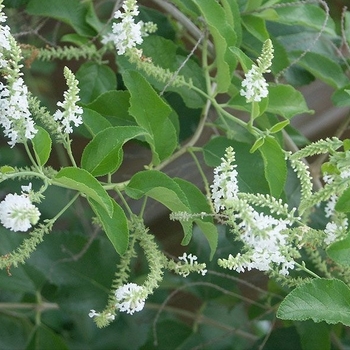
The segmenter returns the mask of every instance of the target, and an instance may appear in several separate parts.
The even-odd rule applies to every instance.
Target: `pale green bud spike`
[[[269,68],[272,64],[272,60],[274,56],[274,50],[271,39],[267,39],[264,43],[263,45],[262,52],[261,56],[257,59],[257,63],[259,68],[262,74],[263,73],[270,72]]]

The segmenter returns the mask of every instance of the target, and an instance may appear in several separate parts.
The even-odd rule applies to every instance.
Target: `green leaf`
[[[179,178],[175,178],[174,181],[179,185],[182,190],[186,195],[191,214],[192,213],[194,214],[205,213],[211,213],[211,208],[205,195],[193,184],[189,182]],[[213,223],[213,218],[209,216],[205,216],[201,220],[200,218],[193,220],[200,228],[205,236],[209,244],[211,251],[210,258],[211,260],[217,248],[218,240],[218,234],[216,226]],[[191,237],[184,237],[182,244],[188,244]]]
[[[118,126],[116,127],[111,127],[103,130],[94,137],[85,148],[82,155],[81,164],[82,168],[90,172],[94,176],[102,176],[110,173],[114,173],[121,165],[123,158],[123,152],[122,147],[126,142],[139,136],[147,134],[145,130],[139,127],[133,126]]]
[[[60,336],[51,329],[42,323],[35,329],[35,330],[25,350],[53,349],[51,350],[67,350],[69,349],[67,345],[64,341],[62,336]]]
[[[250,150],[250,153],[253,153],[263,145],[265,141],[265,138],[263,137],[261,137],[257,139],[254,143]]]
[[[270,194],[276,198],[279,198],[284,188],[285,183],[287,175],[287,168],[284,153],[277,141],[271,137],[267,137],[263,145],[259,149],[264,161],[265,169],[265,176],[270,188]]]
[[[162,172],[154,170],[149,170],[136,173],[131,179],[124,192],[130,197],[134,199],[139,199],[145,196],[152,198],[161,203],[174,212],[182,211],[190,213],[191,211],[188,199],[186,195],[178,184],[178,183]],[[184,232],[184,244],[186,244],[190,238],[192,233],[192,222],[188,221],[184,222],[181,222]]]
[[[322,8],[317,5],[309,4],[303,4],[303,6],[286,6],[276,7],[275,10],[278,15],[277,21],[287,25],[307,27],[313,29],[318,33],[321,29],[322,30],[334,37],[338,36],[336,35],[334,21],[329,17],[325,25],[326,13]]]
[[[350,188],[346,189],[339,198],[335,206],[335,209],[338,211],[346,213],[350,212]]]
[[[268,112],[274,113],[279,115],[285,118],[289,119],[298,114],[307,113],[312,113],[307,106],[306,102],[302,94],[291,86],[289,85],[269,85],[269,103],[267,109]]]
[[[160,35],[150,35],[152,36],[145,37],[142,46],[144,56],[148,57],[152,57],[152,62],[153,64],[171,72],[173,72],[174,77],[180,66],[181,68],[179,75],[185,77],[188,82],[190,79],[195,87],[202,91],[206,89],[204,74],[203,70],[195,59],[188,59],[186,52],[172,41],[159,36]],[[169,85],[166,89],[167,92],[174,92],[180,95],[187,107],[192,108],[201,108],[205,103],[205,98],[196,91],[185,85],[173,86],[175,85]],[[130,63],[126,57],[120,56],[118,59],[118,64],[121,68],[121,72],[126,71],[135,70],[142,74],[151,85],[157,90],[162,91],[165,87],[167,83],[156,78],[141,69],[138,69],[135,64]]]
[[[248,12],[253,11],[261,6],[262,2],[262,0],[247,0],[246,3],[245,8],[245,12]]]
[[[331,339],[330,335],[331,331],[330,326],[323,322],[321,323],[315,323],[310,320],[308,321],[296,322],[296,327],[298,331],[300,338],[302,346],[302,350],[331,350]]]
[[[51,152],[52,146],[52,142],[49,133],[44,129],[38,126],[37,127],[37,132],[32,140],[33,148],[38,162],[41,166],[45,165],[49,158]]]
[[[235,46],[237,38],[233,28],[228,24],[226,12],[216,1],[212,1],[192,0],[197,5],[209,27],[209,30],[213,38],[215,49],[215,53],[217,69],[217,76],[218,92],[226,92],[230,85],[231,75],[236,65],[236,60],[228,48],[231,46]]]
[[[113,203],[111,198],[98,181],[86,170],[74,167],[67,167],[60,170],[56,175],[54,179],[54,183],[63,187],[71,189],[76,190],[99,203],[107,212],[111,218],[113,214]]]
[[[3,174],[10,173],[16,171],[14,170],[16,169],[11,166],[5,165],[0,167],[0,172]]]
[[[302,321],[311,319],[315,322],[319,322],[324,321],[330,324],[342,323],[350,327],[350,290],[345,283],[337,279],[329,280],[330,279],[317,278],[296,288],[289,294],[285,298],[280,305],[277,312],[277,317],[285,320]]]
[[[147,170],[136,173],[131,179],[125,190],[126,194],[133,199],[139,199],[146,195],[155,199],[166,206],[173,211],[189,211],[189,204],[185,194],[177,183],[167,175],[159,171],[153,170]],[[170,196],[161,196],[164,188],[169,195]],[[157,189],[163,189],[160,191]]]
[[[135,119],[138,125],[145,129],[149,134],[149,136],[146,135],[146,140],[151,147],[153,156],[152,161],[154,165],[158,165],[163,160],[169,157],[173,152],[177,146],[177,136],[176,129],[169,117],[172,112],[172,110],[169,105],[164,102],[142,75],[134,71],[125,72],[123,76],[125,84],[130,92],[130,107],[129,112]]]
[[[90,9],[88,3],[77,0],[62,0],[58,1],[54,0],[30,0],[26,8],[28,14],[38,16],[51,17],[64,22],[68,24],[73,27],[76,32],[81,35],[88,36],[93,36],[97,34],[97,31],[93,29],[93,27],[86,23],[86,17]]]
[[[290,123],[289,120],[286,120],[279,122],[274,125],[269,131],[271,133],[276,133],[280,131],[286,127]]]
[[[346,40],[349,46],[350,44],[350,13],[349,11],[345,11],[347,12],[344,12],[344,32]]]
[[[229,49],[235,56],[239,61],[245,73],[247,73],[252,67],[254,63],[242,50],[237,47],[230,47]]]
[[[211,222],[207,222],[199,219],[195,219],[194,221],[198,226],[203,233],[207,240],[210,248],[210,259],[211,261],[216,251],[218,243],[218,230],[216,226],[216,225]],[[184,244],[184,242],[181,243]]]
[[[97,97],[106,92],[112,90],[116,89],[117,83],[115,74],[112,69],[105,65],[98,64],[93,62],[87,62],[82,64],[76,74],[76,77],[79,82],[80,94],[81,101],[86,104],[94,101]]]
[[[126,91],[119,91],[113,90],[104,93],[91,103],[85,106],[95,111],[102,115],[102,116],[110,118],[109,121],[114,125],[135,125],[135,121],[129,114],[128,110],[130,106],[129,102],[130,94]]]
[[[88,201],[95,214],[98,216],[105,232],[118,254],[122,255],[126,252],[128,245],[129,238],[129,234],[126,215],[121,207],[112,198],[113,208],[113,214],[111,217],[103,207],[94,200],[90,198]]]
[[[67,34],[62,36],[60,39],[61,42],[66,42],[74,44],[78,46],[81,46],[89,44],[89,41],[90,39],[86,37],[75,33],[70,33],[72,34]]]
[[[85,127],[91,135],[92,136],[94,136],[99,133],[99,132],[112,126],[110,122],[100,114],[97,112],[91,109],[87,108],[83,108],[83,116],[82,114],[83,122]]]
[[[226,14],[227,19],[227,23],[232,27],[233,27],[236,35],[236,42],[235,44],[238,48],[241,44],[242,38],[242,33],[241,16],[239,6],[237,2],[236,1],[226,0],[221,0],[221,3],[223,7]]]
[[[349,94],[350,84],[347,84],[342,88],[334,92],[331,98],[334,105],[338,107],[350,106],[350,98]]]
[[[328,256],[337,263],[344,266],[350,266],[350,235],[348,234],[346,238],[340,241],[337,241],[332,244],[328,247],[327,252]]]
[[[247,30],[249,32],[260,41],[263,42],[268,39],[269,39],[269,34],[266,28],[266,22],[264,19],[251,15],[246,15],[242,17],[242,22],[244,26]]]
[[[312,52],[307,52],[297,63],[311,73],[316,77],[333,87],[339,89],[350,82],[344,73],[340,65],[332,59],[320,54]]]

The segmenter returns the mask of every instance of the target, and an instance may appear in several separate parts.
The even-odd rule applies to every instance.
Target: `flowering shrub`
[[[348,118],[334,135],[311,142],[289,124],[293,116],[312,113],[298,87],[318,79],[334,88],[332,100],[335,107],[349,106],[350,13],[344,9],[339,19],[331,19],[328,4],[322,0],[298,1],[185,0],[159,1],[68,1],[42,0],[0,1],[0,127],[3,134],[0,153],[0,269],[0,348],[119,349],[229,349],[282,349],[288,341],[294,349],[324,349],[349,347],[350,305],[349,215],[350,211],[350,143],[345,134]],[[171,212],[159,235],[153,219],[164,208]]]

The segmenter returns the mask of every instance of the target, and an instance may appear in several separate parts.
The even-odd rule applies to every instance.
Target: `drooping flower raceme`
[[[0,221],[4,227],[16,232],[19,231],[25,232],[38,222],[40,215],[38,208],[32,204],[27,194],[22,194],[21,195],[15,194],[8,194],[2,202],[0,202]]]
[[[264,43],[261,56],[257,60],[257,65],[253,64],[252,68],[246,74],[245,78],[242,82],[242,88],[240,91],[241,96],[245,96],[247,103],[254,102],[259,102],[263,98],[268,97],[268,85],[262,73],[266,73],[270,72],[269,66],[271,66],[274,52],[271,40],[267,39]]]
[[[71,123],[73,123],[76,127],[83,123],[81,115],[83,111],[81,107],[76,105],[80,99],[78,93],[79,95],[78,81],[75,77],[73,73],[66,67],[64,69],[64,75],[66,79],[68,87],[68,90],[64,92],[64,101],[62,102],[59,101],[57,104],[58,107],[62,107],[63,111],[58,109],[53,116],[55,120],[60,122],[60,131],[66,134],[72,133],[73,129]]]
[[[138,285],[134,283],[130,283],[123,285],[116,290],[115,295],[117,301],[116,306],[117,309],[122,312],[125,312],[132,315],[134,312],[138,312],[143,309],[145,304],[146,294],[143,287]]]
[[[244,193],[240,193],[238,186],[236,165],[232,163],[236,157],[231,146],[226,151],[225,158],[222,159],[222,163],[214,170],[214,181],[211,187],[212,191],[212,198],[216,212],[222,216],[232,226],[233,231],[244,244],[244,255],[238,254],[235,258],[230,254],[228,259],[219,259],[218,263],[220,266],[242,272],[246,270],[257,269],[261,271],[268,271],[276,268],[280,274],[285,275],[289,274],[289,269],[294,269],[294,263],[293,257],[300,255],[289,243],[287,231],[294,222],[293,215],[294,211],[289,212],[288,206],[273,198],[265,195],[257,195]],[[271,203],[271,212],[278,213],[277,217],[261,213],[256,210],[256,206],[261,202],[266,206],[268,201]],[[282,213],[285,218],[281,217]]]
[[[121,21],[118,23],[113,23],[112,28],[112,32],[104,36],[102,42],[105,44],[109,42],[113,42],[116,48],[118,56],[125,54],[126,50],[135,47],[143,42],[143,36],[147,35],[147,32],[153,32],[156,30],[156,26],[152,22],[144,23],[140,21],[136,23],[134,17],[136,17],[139,13],[137,2],[136,0],[126,0],[122,6],[124,12],[117,10],[114,15],[114,18]]]

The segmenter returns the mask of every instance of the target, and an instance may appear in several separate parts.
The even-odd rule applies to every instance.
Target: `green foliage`
[[[284,158],[284,154],[281,148],[276,140],[272,138],[268,137],[259,149],[263,158],[265,166],[265,176],[270,188],[270,194],[276,198],[280,196],[283,190],[286,178],[287,172],[286,164]]]
[[[350,290],[344,282],[335,279],[331,280],[323,279],[314,279],[313,281],[303,284],[292,291],[284,300],[280,305],[277,314],[279,318],[283,319],[303,321],[311,319],[315,322],[319,322],[324,321],[330,324],[334,324],[340,322],[346,325],[350,325],[349,310],[349,304]]]
[[[144,129],[134,126],[119,126],[107,128],[98,133],[94,137],[85,148],[82,155],[81,164],[82,168],[88,171],[95,176],[102,176],[117,171],[123,160],[123,155],[122,146],[128,141],[143,135],[148,135]]]
[[[172,111],[169,105],[162,100],[153,89],[149,83],[138,73],[132,71],[123,76],[124,81],[130,92],[130,107],[129,112],[135,119],[136,123],[147,131],[149,135],[145,135],[146,140],[151,146],[153,157],[152,161],[154,165],[158,165],[160,161],[164,160],[172,154],[177,145],[177,136],[176,127],[170,117]]]
[[[42,128],[38,128],[38,131],[33,139],[33,146],[35,154],[36,154],[37,160],[40,166],[44,166],[48,160],[50,156],[51,151],[52,143],[49,133],[44,129]]]
[[[101,65],[91,62],[87,62],[80,67],[76,74],[76,76],[79,82],[80,93],[81,101],[86,104],[87,104],[93,101],[98,97],[105,92],[115,89],[117,84],[115,74],[112,69],[105,65]]]
[[[127,219],[123,210],[112,198],[113,208],[113,213],[111,216],[102,205],[93,199],[89,197],[89,203],[91,207],[99,219],[104,231],[118,253],[122,255],[126,252],[128,245],[128,239],[129,233],[128,228]]]
[[[318,78],[334,89],[332,101],[335,107],[349,106],[350,13],[346,10],[337,18],[324,1],[247,0],[180,0],[144,2],[135,16],[135,0],[124,0],[116,19],[109,1],[51,0],[0,1],[1,9],[8,16],[9,34],[2,21],[1,65],[1,104],[0,129],[4,134],[0,152],[0,290],[0,348],[51,349],[191,349],[328,349],[349,346],[350,306],[350,272],[348,219],[350,210],[349,140],[342,140],[348,121],[337,132],[337,136],[309,142],[290,126],[295,115],[312,114],[300,87]],[[41,214],[38,223],[31,222],[26,215],[37,207]],[[29,225],[25,234],[13,230],[15,220]],[[67,90],[62,94],[62,66],[66,66]],[[16,195],[16,203],[8,206],[9,193]],[[49,73],[40,67],[48,60],[52,69]],[[16,140],[17,128],[22,126],[23,139]],[[156,212],[159,204],[166,208],[166,215]],[[131,294],[116,298],[127,286]],[[132,295],[132,285],[138,285],[138,294]],[[22,75],[30,94],[19,79]],[[252,272],[238,277],[245,269]],[[131,33],[135,36],[128,46]]]
[[[60,186],[76,190],[99,203],[106,211],[111,218],[113,211],[113,205],[112,200],[99,182],[86,170],[74,167],[65,167],[58,172],[55,177],[54,181]]]
[[[58,3],[53,0],[47,0],[44,4],[40,1],[36,0],[30,0],[26,8],[28,14],[32,15],[50,17],[57,19],[66,23],[73,27],[73,28],[78,34],[86,36],[92,36],[97,34],[97,30],[101,29],[101,27],[96,27],[95,17],[93,10],[92,3],[86,2],[81,2],[78,0],[63,0]]]

